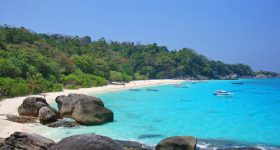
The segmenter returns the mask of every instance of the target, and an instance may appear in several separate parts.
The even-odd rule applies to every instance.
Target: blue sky
[[[81,36],[88,35],[94,39],[98,39],[103,36],[108,40],[140,42],[144,44],[149,43],[157,43],[160,45],[164,45],[171,49],[178,49],[184,47],[192,48],[211,59],[223,61],[227,63],[245,63],[251,66],[256,70],[268,70],[280,72],[280,0],[98,0],[49,0],[45,1],[33,0],[0,0],[0,25],[6,24],[19,27],[23,26],[40,33],[60,33],[70,35],[77,35]]]

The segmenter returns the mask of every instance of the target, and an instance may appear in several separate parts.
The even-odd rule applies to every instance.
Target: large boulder
[[[196,138],[195,138],[191,136],[176,136],[172,137],[169,137],[164,139],[156,146],[156,150],[175,150],[173,149],[180,150],[194,150],[196,147],[197,142]]]
[[[113,112],[110,110],[106,108],[99,105],[94,104],[92,101],[81,101],[76,104],[72,114],[72,118],[76,120],[79,123],[85,125],[94,125],[101,124],[105,122],[109,122],[113,121],[114,117],[113,116]]]
[[[14,132],[10,137],[6,138],[4,148],[7,149],[17,149],[34,150],[45,150],[55,144],[55,142],[49,139],[36,134],[31,134],[20,132]]]
[[[47,107],[46,106],[42,107],[39,111],[39,113],[38,117],[40,121],[42,124],[46,124],[51,123],[57,121],[58,117],[58,116],[55,110],[50,108],[51,107]]]
[[[90,134],[87,134],[83,135],[76,135],[64,138],[56,144],[48,149],[49,150],[124,150],[124,148],[117,142],[108,137],[97,135]]]
[[[49,106],[45,99],[40,97],[29,97],[25,99],[24,99],[23,103],[19,106],[18,111],[19,115],[28,116],[38,117],[38,115],[40,108],[45,106]]]
[[[79,101],[84,101],[82,100],[87,101],[92,101],[97,105],[103,106],[104,108],[104,104],[102,100],[96,97],[84,95],[85,94],[79,94],[72,93],[68,94],[68,97],[71,97]]]
[[[7,120],[14,122],[23,123],[36,123],[37,122],[37,118],[35,117],[30,116],[26,116],[12,115],[8,115],[6,116]]]
[[[62,95],[57,97],[56,100],[55,100],[58,106],[59,111],[61,115],[61,116],[70,117],[71,117],[72,113],[77,102],[82,101],[92,101],[94,104],[99,105],[104,107],[104,105],[102,101],[98,98],[90,96],[89,96],[82,94],[75,94],[71,93],[67,95],[69,96]]]
[[[113,121],[114,117],[113,113],[110,109],[105,108],[103,102],[98,98],[81,94],[70,94],[67,96],[59,96],[55,99],[58,105],[59,111],[61,116],[72,118],[78,122],[79,124],[88,125],[94,125],[101,124],[105,122],[108,122]]]

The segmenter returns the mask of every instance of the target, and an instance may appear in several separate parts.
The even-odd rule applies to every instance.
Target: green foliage
[[[38,75],[31,77],[27,78],[29,79],[24,80],[20,78],[14,78],[4,77],[0,77],[0,98],[3,97],[7,97],[20,96],[30,94],[38,94],[43,92],[60,91],[62,90],[62,85],[53,81],[49,80],[45,80],[39,73]]]
[[[104,78],[97,76],[95,76],[91,74],[86,74],[80,71],[81,70],[76,70],[75,72],[69,75],[63,77],[62,80],[63,83],[66,88],[74,89],[79,88],[86,88],[96,86],[101,86],[107,84],[107,82]]]
[[[205,56],[198,54],[193,49],[185,48],[174,51],[170,51],[164,46],[158,46],[156,43],[144,45],[131,42],[109,42],[102,38],[96,41],[92,41],[90,37],[67,36],[58,34],[40,34],[34,33],[24,28],[20,28],[5,26],[0,26],[0,75],[1,97],[14,96],[61,90],[64,88],[76,88],[98,86],[107,84],[107,80],[114,81],[122,81],[127,82],[133,80],[155,79],[162,78],[198,77],[203,76],[213,79],[232,74],[236,74],[239,76],[252,76],[254,73],[249,66],[241,64],[226,64],[222,62],[209,60]]]
[[[123,81],[123,77],[121,73],[116,71],[110,71],[110,80],[113,81]]]
[[[27,86],[26,81],[25,81],[21,79],[17,79],[19,78],[13,79],[8,77],[4,78],[1,77],[0,80],[0,98],[3,97],[5,97],[25,95],[29,93],[29,90]]]
[[[133,77],[125,73],[123,73],[115,71],[110,71],[110,80],[113,81],[121,81],[128,82],[134,79],[133,78]]]
[[[98,76],[102,76],[106,78],[110,77],[109,76],[109,69],[107,64],[105,60],[101,58],[97,58],[93,55],[83,55],[79,56],[75,55],[77,56],[73,56],[73,58],[72,58],[76,66],[83,72],[89,74],[93,74]]]
[[[63,85],[60,83],[55,83],[54,85],[53,83],[52,90],[53,91],[62,91],[63,89]]]
[[[122,81],[127,82],[134,80],[133,79],[133,77],[125,73],[123,73],[122,76]]]
[[[257,71],[256,74],[257,76],[261,76],[274,77],[280,77],[280,74],[273,72],[269,71],[265,71],[261,70],[259,71]]]
[[[10,94],[8,95],[13,96],[19,96],[26,95],[30,93],[29,88],[27,86],[26,82],[22,81],[21,82],[15,83],[10,90]]]
[[[142,75],[138,72],[137,71],[134,75],[134,79],[137,80],[147,80],[149,78],[146,76]]]
[[[11,43],[16,44],[25,42],[29,43],[33,43],[37,38],[36,34],[33,33],[23,27],[19,28],[17,28],[6,26],[2,26],[0,30],[0,40],[4,42],[5,43]]]
[[[11,59],[1,59],[0,57],[0,67],[1,69],[0,76],[7,77],[17,77],[21,75],[21,71],[20,67],[15,64]]]

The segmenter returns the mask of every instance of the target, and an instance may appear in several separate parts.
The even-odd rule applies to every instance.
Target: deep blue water
[[[81,133],[94,133],[108,136],[117,139],[134,140],[153,145],[157,144],[160,140],[168,136],[183,135],[191,135],[197,137],[201,144],[212,144],[209,146],[216,146],[259,145],[280,147],[280,79],[274,79],[242,79],[243,85],[232,84],[231,81],[210,81],[193,84],[189,83],[182,83],[182,85],[191,85],[187,88],[177,88],[171,85],[166,85],[153,87],[141,88],[141,91],[130,91],[128,90],[94,95],[101,98],[107,107],[111,109],[115,115],[115,121],[104,125],[88,127],[82,127],[74,129],[66,129],[62,128],[45,131],[42,133],[56,140],[69,135]],[[225,90],[234,94],[230,97],[221,97],[212,95],[215,90]],[[157,89],[159,91],[146,91],[147,88]]]

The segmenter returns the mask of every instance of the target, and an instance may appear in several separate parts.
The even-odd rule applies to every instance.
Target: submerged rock
[[[45,99],[38,97],[29,97],[25,99],[24,99],[23,103],[19,106],[18,111],[19,115],[28,116],[38,117],[38,115],[40,108],[45,106],[49,106]]]
[[[196,138],[195,138],[191,136],[176,136],[172,137],[169,137],[164,139],[156,146],[156,150],[175,150],[173,149],[180,150],[194,150],[196,147],[197,142]]]
[[[118,140],[114,140],[119,143],[127,150],[152,150],[155,149],[151,146],[146,145],[135,141],[128,141]]]
[[[226,148],[216,149],[219,150],[261,150],[263,149],[252,147],[238,147],[236,148]]]
[[[143,139],[152,138],[156,138],[165,137],[163,135],[159,134],[142,134],[138,136],[138,139]]]
[[[52,123],[46,124],[46,126],[55,128],[60,127],[66,127],[67,128],[79,126],[80,125],[76,122],[72,122],[64,120],[59,120],[57,121]]]
[[[55,142],[49,139],[39,135],[35,134],[31,134],[20,132],[15,132],[9,137],[5,139],[5,143],[3,149],[17,149],[34,150],[45,150],[55,144]]]
[[[64,138],[56,144],[49,148],[48,150],[124,150],[124,148],[122,145],[108,137],[97,135],[90,134],[87,134],[83,135],[76,135]]]
[[[48,107],[45,106],[43,107],[39,110],[39,114],[38,117],[41,123],[44,124],[51,123],[57,121],[58,117],[58,116],[54,109],[52,109]]]
[[[75,120],[80,124],[87,125],[94,125],[101,124],[105,122],[109,122],[113,121],[114,117],[113,112],[110,110],[104,107],[104,103],[98,98],[81,94],[70,94],[67,96],[58,96],[56,99],[61,116],[67,117],[71,118]]]
[[[36,123],[37,122],[37,118],[35,117],[30,116],[26,116],[12,115],[8,115],[6,116],[7,120],[14,122],[23,123]]]

